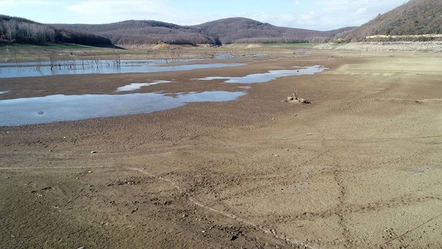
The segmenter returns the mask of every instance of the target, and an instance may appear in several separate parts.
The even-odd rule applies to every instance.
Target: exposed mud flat
[[[330,43],[322,44],[315,47],[317,49],[331,49],[345,51],[367,51],[374,52],[391,51],[414,52],[418,51],[433,52],[438,53],[442,52],[442,41],[415,42],[407,41],[398,41],[396,42],[362,42],[346,43],[338,45]]]
[[[233,101],[212,103],[192,103],[178,108],[153,113],[26,126],[0,127],[0,248],[7,248],[195,248],[442,248],[442,114],[442,72],[434,70],[434,63],[442,64],[442,59],[435,54],[397,53],[366,53],[316,52],[307,57],[247,58],[245,66],[164,73],[117,75],[80,75],[11,79],[0,79],[0,100],[56,95],[115,94],[116,88],[138,82],[172,81],[135,89],[132,93],[150,93],[165,92],[172,95],[188,92],[222,91],[237,92],[241,84],[227,84],[217,81],[197,81],[192,79],[223,75],[238,77],[301,66],[321,65],[329,69],[319,74],[279,78],[267,83],[247,85],[247,95]],[[296,90],[298,96],[309,101],[311,105],[296,105],[280,102]]]

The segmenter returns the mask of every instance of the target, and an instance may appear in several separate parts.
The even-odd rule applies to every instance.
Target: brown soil
[[[299,66],[323,65],[331,69],[317,75],[281,78],[269,83],[251,85],[247,95],[235,101],[223,103],[198,103],[158,113],[14,127],[0,127],[0,248],[189,248],[442,248],[442,72],[433,65],[442,65],[441,55],[410,53],[377,53],[327,52],[322,51],[310,56],[287,56],[248,59],[248,66],[241,67],[166,73],[144,74],[68,76],[12,79],[0,79],[0,91],[8,91],[0,99],[58,94],[114,93],[116,88],[130,83],[151,80],[175,80],[175,83],[146,87],[137,92],[154,92],[162,90],[169,93],[212,90],[239,91],[239,85],[223,84],[219,81],[199,82],[191,79],[208,76],[237,76]],[[312,104],[293,104],[282,101],[296,89],[299,97],[304,98]]]

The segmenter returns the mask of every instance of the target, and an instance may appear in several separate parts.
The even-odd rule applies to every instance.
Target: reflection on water
[[[232,101],[247,93],[241,92],[209,91],[198,93],[180,93],[173,96],[168,96],[164,94],[154,93],[143,93],[116,95],[96,95],[92,94],[84,95],[54,95],[42,97],[25,98],[4,100],[0,100],[0,126],[12,126],[32,124],[48,123],[58,121],[71,121],[92,118],[117,116],[133,114],[150,113],[179,107],[192,102],[221,102]]]
[[[251,74],[246,76],[240,77],[224,77],[218,76],[212,77],[198,78],[197,80],[209,81],[214,80],[225,80],[224,83],[250,84],[257,83],[263,83],[268,82],[274,80],[278,78],[299,75],[310,75],[321,72],[328,69],[318,65],[304,68],[293,67],[298,69],[290,70],[271,70],[266,73],[256,74]]]
[[[0,94],[4,94],[8,93],[8,91],[0,91]]]
[[[204,64],[204,63],[188,65],[172,65],[162,64],[163,60],[151,61],[147,64],[145,60],[135,61],[137,60],[124,61],[122,60],[119,66],[114,66],[115,62],[111,60],[105,60],[91,64],[79,64],[84,62],[76,61],[72,62],[63,62],[63,64],[57,64],[52,68],[48,62],[43,62],[37,65],[35,62],[11,63],[0,63],[0,78],[9,78],[32,77],[58,75],[92,74],[110,74],[133,73],[151,73],[158,72],[181,71],[186,71],[198,69],[231,67],[246,65],[242,63],[220,63]]]
[[[171,81],[167,81],[159,80],[161,81],[157,81],[149,83],[134,83],[124,86],[117,88],[117,92],[120,92],[133,91],[141,89],[143,87],[144,87],[161,84],[168,83],[172,82]]]

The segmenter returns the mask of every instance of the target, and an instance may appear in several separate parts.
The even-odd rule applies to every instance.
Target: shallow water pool
[[[328,69],[318,65],[313,66],[304,68],[294,67],[297,69],[287,70],[271,70],[266,73],[252,74],[241,77],[232,77],[218,76],[201,78],[195,79],[198,80],[206,81],[219,80],[225,80],[224,83],[247,84],[262,83],[269,82],[278,78],[291,76],[302,75],[312,75],[321,72]]]
[[[231,101],[245,95],[245,92],[207,91],[198,93],[194,92],[186,93],[181,93],[171,96],[159,93],[140,93],[113,95],[100,95],[96,94],[80,95],[53,95],[42,97],[23,98],[4,100],[0,100],[0,126],[11,126],[47,123],[59,121],[69,121],[93,118],[118,116],[134,114],[150,113],[179,107],[191,102],[222,102]]]
[[[46,62],[39,66],[34,62],[27,62],[15,64],[11,63],[0,63],[0,78],[9,78],[32,77],[59,75],[99,74],[112,74],[135,73],[152,73],[159,72],[182,71],[187,71],[199,69],[218,68],[243,66],[245,63],[204,63],[184,65],[173,65],[163,64],[159,61],[148,63],[145,61],[122,61],[119,67],[114,65],[114,61],[109,60],[107,61],[100,61],[98,66],[90,63],[86,65],[78,64],[81,62],[75,62],[75,64],[64,63],[52,68]]]
[[[161,84],[169,83],[172,81],[168,81],[160,80],[161,81],[156,81],[148,83],[132,83],[128,85],[127,85],[117,88],[117,92],[125,92],[138,90],[142,88],[143,87],[151,86]]]

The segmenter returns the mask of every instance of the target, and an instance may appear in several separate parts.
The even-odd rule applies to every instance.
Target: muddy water
[[[215,68],[232,67],[246,65],[242,63],[203,63],[188,65],[165,65],[163,60],[151,61],[137,61],[135,60],[121,61],[120,66],[115,66],[115,61],[109,60],[102,60],[104,61],[94,62],[88,61],[84,64],[78,61],[67,61],[58,63],[52,68],[48,62],[43,62],[37,65],[35,62],[13,63],[0,63],[0,78],[9,78],[32,77],[59,75],[95,74],[110,74],[133,73],[152,73],[159,72],[182,71],[186,71],[200,69]]]
[[[271,70],[266,73],[252,74],[241,77],[234,77],[218,76],[201,78],[195,79],[198,80],[206,81],[219,80],[224,80],[224,83],[248,84],[269,82],[278,78],[291,76],[308,75],[319,73],[327,69],[318,65],[309,67],[304,68],[292,67],[297,69],[289,70]]]
[[[197,102],[222,102],[234,100],[247,93],[241,92],[208,91],[198,93],[194,92],[177,94],[172,96],[166,94],[154,93],[140,93],[116,95],[98,95],[94,94],[82,95],[54,95],[42,97],[24,98],[4,100],[0,100],[0,126],[11,126],[46,123],[61,121],[69,121],[93,118],[117,116],[134,114],[149,113],[180,107],[188,103]]]
[[[162,84],[170,83],[172,81],[168,81],[160,80],[161,81],[156,81],[148,83],[134,83],[120,87],[117,90],[117,92],[125,92],[138,90],[142,88],[142,87],[146,87],[155,85]]]

